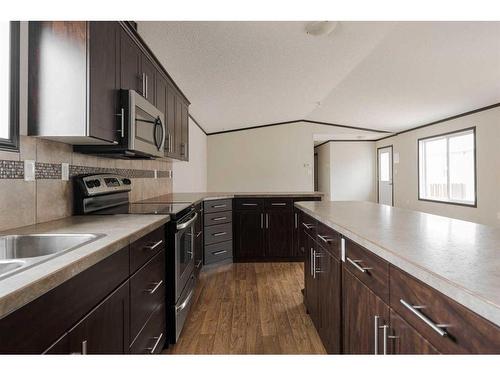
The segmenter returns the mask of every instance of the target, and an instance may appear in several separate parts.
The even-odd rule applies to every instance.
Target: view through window
[[[474,205],[476,204],[475,179],[475,129],[468,129],[448,134],[419,140],[419,199]]]

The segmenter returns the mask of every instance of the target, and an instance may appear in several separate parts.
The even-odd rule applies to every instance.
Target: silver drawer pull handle
[[[273,203],[270,205],[275,206],[286,206],[286,203]]]
[[[363,273],[366,273],[366,271],[372,269],[371,267],[362,267],[357,263],[361,263],[363,261],[361,260],[353,260],[348,257],[346,257],[346,260],[350,263],[358,270]]]
[[[214,252],[211,254],[215,255],[219,255],[227,252],[227,250],[221,250],[219,251]]]
[[[163,333],[160,333],[160,335],[156,337],[151,338],[156,341],[152,348],[147,348],[146,350],[150,352],[150,354],[154,354],[155,351],[161,340],[163,336]]]
[[[201,231],[197,233],[196,238],[197,238],[204,232]]]
[[[216,237],[225,235],[228,233],[226,232],[219,232],[217,233],[211,234]]]
[[[161,281],[154,283],[155,286],[151,289],[147,289],[146,292],[148,292],[150,294],[154,294],[163,283],[163,280],[159,280]]]
[[[200,268],[202,262],[203,261],[199,260],[196,265],[195,267],[198,268]]]
[[[87,340],[83,340],[85,341],[82,341],[81,346],[81,354],[84,355],[88,354],[87,344],[88,344]]]
[[[221,208],[226,207],[226,204],[219,204],[221,205],[217,205],[211,206],[214,208]]]
[[[435,323],[418,310],[419,309],[423,307],[424,306],[414,306],[402,299],[400,299],[400,303],[404,306],[420,319],[441,336],[444,337],[448,335],[448,333],[444,330],[440,328],[438,324]]]
[[[307,229],[311,229],[315,226],[312,224],[311,224],[302,223],[303,226]]]
[[[317,234],[317,235],[322,241],[326,243],[330,243],[333,242],[333,239],[328,237]]]
[[[217,217],[212,219],[214,221],[219,221],[227,219],[227,217],[225,216],[221,217]]]
[[[259,204],[253,203],[242,203],[242,206],[256,206]]]
[[[159,246],[163,243],[163,240],[161,240],[151,245],[147,246],[145,246],[145,249],[153,250]]]
[[[374,318],[374,354],[376,355],[380,354],[378,352],[378,337],[379,323],[380,317],[377,315],[375,315]]]

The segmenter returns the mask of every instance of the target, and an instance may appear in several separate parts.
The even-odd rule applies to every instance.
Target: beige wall
[[[334,134],[340,137],[353,137],[353,130],[349,129],[301,122],[295,123],[208,136],[208,191],[313,191],[313,135],[318,134]]]
[[[173,183],[173,192],[203,192],[207,191],[207,135],[189,118],[189,145],[188,149],[189,155],[189,162],[173,162],[173,172],[174,176]]]
[[[351,200],[364,201],[376,201],[376,167],[375,142],[331,142],[331,200],[338,201],[347,201]]]
[[[325,199],[331,199],[331,149],[331,143],[329,142],[315,148],[315,151],[318,155],[317,161],[318,163],[317,171],[318,175],[318,190],[325,194]]]
[[[72,214],[72,182],[52,179],[39,179],[35,181],[26,181],[18,179],[0,179],[0,231],[26,225],[63,218]],[[145,160],[119,160],[90,156],[72,152],[72,146],[64,144],[25,136],[21,136],[20,153],[0,151],[0,160],[35,160],[39,162],[56,163],[68,163],[72,165],[111,168],[153,170],[171,170],[171,162],[167,161]],[[133,178],[130,199],[136,201],[172,192],[172,178]]]
[[[399,153],[400,162],[394,165],[394,206],[422,211],[495,226],[500,226],[500,107],[492,109],[406,133],[377,142],[377,147],[393,145],[394,154]],[[466,128],[476,126],[477,184],[477,208],[430,202],[418,201],[417,143],[416,139]]]

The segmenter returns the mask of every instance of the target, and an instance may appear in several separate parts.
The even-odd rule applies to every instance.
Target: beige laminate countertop
[[[500,229],[493,227],[425,213],[366,202],[300,202],[295,205],[314,218],[368,249],[382,258],[472,310],[487,319],[500,326]]]
[[[67,252],[0,280],[0,318],[21,307],[71,278],[143,236],[153,230],[168,222],[170,216],[162,215],[114,215],[108,216],[91,215],[87,216],[74,216],[54,221],[19,228],[1,233],[1,235],[12,234],[61,233],[83,233],[104,234],[105,236],[78,248]]]
[[[203,200],[227,199],[236,198],[261,198],[284,197],[323,197],[325,193],[317,192],[194,192],[192,193],[173,193],[159,196],[141,201],[140,203],[188,203],[195,204]]]

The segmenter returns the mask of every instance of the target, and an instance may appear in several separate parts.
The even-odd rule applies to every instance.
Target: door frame
[[[393,176],[394,162],[393,155],[394,157],[393,148],[393,144],[389,145],[383,146],[382,147],[378,147],[376,150],[376,183],[377,199],[377,203],[379,203],[379,150],[383,149],[390,148],[391,156],[391,164],[392,162],[391,171],[391,183],[392,181],[391,190],[391,195],[392,205],[394,208],[394,180]]]

